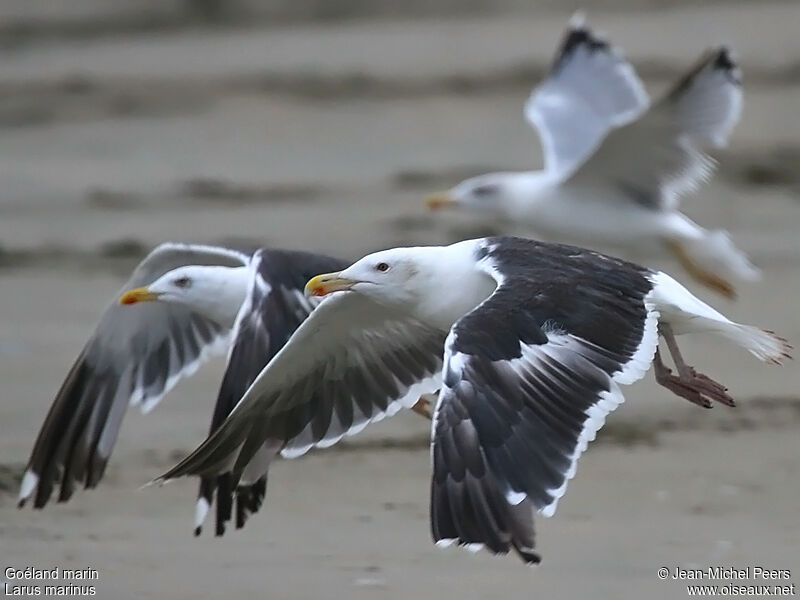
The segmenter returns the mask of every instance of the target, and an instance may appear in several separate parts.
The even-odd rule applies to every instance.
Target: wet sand
[[[0,566],[98,568],[97,597],[168,599],[249,595],[283,598],[519,597],[680,598],[686,595],[679,582],[657,580],[658,567],[757,566],[798,569],[800,472],[800,368],[762,366],[740,351],[708,338],[687,339],[681,344],[688,359],[729,387],[741,406],[704,411],[669,395],[649,378],[625,390],[627,401],[587,453],[554,519],[537,519],[542,566],[527,570],[515,559],[433,548],[427,525],[429,462],[425,441],[429,425],[412,414],[394,417],[338,448],[275,465],[265,508],[242,530],[219,539],[191,537],[194,481],[138,491],[138,487],[190,450],[204,436],[223,364],[218,360],[181,385],[149,416],[131,410],[101,487],[40,512],[15,510],[13,475],[21,469],[54,393],[102,311],[141,252],[163,240],[217,241],[243,238],[355,257],[372,249],[405,243],[438,243],[487,232],[461,219],[431,219],[421,208],[423,194],[490,168],[527,168],[541,160],[537,139],[522,120],[521,105],[533,80],[545,70],[568,14],[550,10],[418,19],[375,17],[370,20],[133,32],[125,35],[32,39],[0,50],[0,271],[3,301],[0,323],[0,489],[0,526]],[[714,180],[683,204],[700,224],[726,228],[764,271],[762,282],[743,288],[736,304],[698,292],[733,318],[777,330],[798,345],[800,248],[796,233],[800,215],[800,148],[797,3],[710,3],[697,8],[678,2],[674,8],[590,13],[591,21],[626,49],[656,94],[708,44],[730,40],[744,65],[745,111]],[[682,275],[670,261],[646,254],[638,259]]]

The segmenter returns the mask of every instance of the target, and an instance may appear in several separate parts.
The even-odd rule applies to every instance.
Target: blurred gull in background
[[[607,41],[594,34],[579,15],[572,20],[547,79],[535,89],[525,106],[525,117],[539,133],[544,152],[544,171],[491,173],[466,180],[446,192],[431,195],[427,202],[431,210],[452,207],[520,222],[557,239],[575,239],[587,244],[597,242],[636,248],[651,240],[661,241],[695,279],[729,298],[735,296],[735,282],[755,280],[759,272],[733,244],[725,231],[704,229],[679,211],[679,197],[695,188],[712,173],[715,161],[701,149],[707,146],[722,147],[741,114],[742,96],[738,68],[726,47],[711,50],[658,102],[648,108],[648,97],[632,66]]]

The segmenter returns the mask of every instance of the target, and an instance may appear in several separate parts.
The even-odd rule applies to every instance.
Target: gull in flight
[[[600,243],[636,249],[653,240],[661,243],[697,281],[728,297],[735,296],[735,283],[756,279],[759,273],[742,252],[735,247],[726,231],[705,229],[680,212],[679,199],[711,175],[715,162],[704,149],[724,146],[741,113],[742,97],[739,69],[725,46],[710,50],[659,101],[649,106],[648,97],[632,66],[618,52],[577,18],[572,21],[547,78],[535,89],[525,105],[525,118],[538,131],[544,154],[544,170],[492,173],[467,179],[446,192],[431,195],[427,200],[429,209],[458,208],[483,218],[489,216],[521,223],[557,240],[574,239],[587,244]]]
[[[228,359],[209,430],[215,430],[264,367],[319,302],[305,297],[303,290],[308,278],[320,271],[346,267],[345,261],[312,253],[266,248],[250,253],[223,247],[167,243],[158,246],[140,263],[105,312],[58,391],[35,442],[19,491],[20,508],[31,498],[34,508],[43,508],[56,490],[59,503],[69,501],[77,485],[94,489],[102,479],[128,406],[139,406],[144,413],[150,412],[181,378],[191,376],[208,357],[228,354]],[[212,502],[217,500],[216,533],[221,535],[232,515],[235,498],[237,527],[242,527],[248,515],[259,509],[266,490],[266,471],[263,464],[257,477],[232,487],[229,476],[202,479],[195,514],[195,530],[198,534]],[[261,451],[267,462],[276,454],[266,447]]]
[[[551,516],[576,470],[578,459],[610,413],[623,402],[621,387],[641,379],[653,364],[656,381],[679,396],[702,406],[735,404],[725,387],[686,364],[675,340],[679,334],[710,333],[741,347],[764,362],[779,363],[788,356],[789,344],[772,332],[733,322],[691,294],[669,275],[582,248],[510,237],[493,237],[466,241],[443,247],[396,248],[368,255],[342,271],[315,276],[305,285],[308,296],[325,298],[258,375],[225,420],[193,453],[154,482],[190,475],[209,477],[229,474],[235,484],[242,478],[254,479],[266,465],[259,455],[266,444],[286,457],[298,457],[312,448],[325,448],[377,421],[416,404],[420,394],[438,391],[431,432],[431,522],[433,538],[438,545],[458,544],[473,549],[484,547],[496,554],[514,551],[528,564],[540,561],[534,546],[533,511]],[[662,336],[677,372],[666,366],[658,346]]]

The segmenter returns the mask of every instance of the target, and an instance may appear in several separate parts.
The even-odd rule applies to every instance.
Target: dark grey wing
[[[376,303],[363,295],[351,292],[337,292],[324,299],[259,375],[223,424],[188,457],[161,477],[159,481],[187,475],[211,475],[232,471],[236,483],[266,440],[279,440],[283,445],[282,454],[286,457],[299,456],[313,447],[328,447],[345,436],[355,434],[371,423],[414,405],[420,395],[438,389],[442,362],[442,349],[446,332],[432,328]]]
[[[543,147],[546,170],[564,180],[593,153],[609,130],[631,121],[642,112],[649,102],[643,86],[631,64],[605,40],[597,36],[579,17],[573,19],[558,51],[551,71],[548,76],[532,93],[525,105],[525,117],[537,129]]]
[[[254,272],[247,298],[240,309],[234,329],[234,338],[210,427],[210,435],[219,427],[259,374],[320,301],[304,297],[304,286],[309,279],[320,273],[342,270],[350,263],[332,257],[297,251],[270,249],[262,249],[254,254],[251,267]],[[216,535],[222,535],[233,514],[234,494],[230,472],[214,477],[201,478],[195,522],[195,536],[200,534],[203,521],[216,495]],[[236,509],[236,527],[241,529],[249,515],[259,509],[266,492],[267,474],[265,473],[254,482],[242,482],[235,491]],[[261,452],[267,464],[281,450],[282,444],[264,446]]]
[[[634,202],[655,209],[672,209],[677,207],[680,196],[692,190],[711,175],[715,162],[703,149],[712,146],[723,146],[741,114],[742,98],[739,70],[727,48],[718,48],[705,54],[701,61],[682,78],[665,97],[637,121],[611,132],[596,152],[575,174],[568,184],[593,185],[617,186],[623,196]]]
[[[570,247],[508,243],[500,242],[498,249],[489,254],[482,265],[500,284],[485,302],[454,325],[445,344],[443,384],[433,419],[433,476],[431,492],[432,535],[438,543],[481,544],[497,554],[515,549],[526,562],[539,562],[533,547],[532,507],[550,516],[574,474],[578,459],[603,424],[607,414],[624,401],[618,384],[629,384],[646,374],[657,346],[657,316],[648,299],[652,285],[644,272],[626,263]],[[524,265],[525,255],[539,264]],[[574,278],[577,272],[586,273],[583,280]]]
[[[177,304],[151,302],[123,307],[118,304],[118,294],[105,312],[56,395],[34,445],[18,496],[21,507],[34,492],[34,508],[42,508],[47,504],[55,486],[59,486],[58,501],[68,501],[78,482],[89,488],[95,487],[102,476],[116,440],[123,417],[129,405],[141,405],[143,411],[148,411],[183,377],[192,374],[208,356],[227,352],[231,323],[218,323]],[[249,261],[248,256],[222,248],[168,243],[158,246],[137,266],[122,291],[146,285],[172,269],[185,265],[202,264],[241,266]]]

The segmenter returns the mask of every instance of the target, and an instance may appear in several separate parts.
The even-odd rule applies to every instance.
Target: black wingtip
[[[194,537],[198,537],[201,535],[202,531],[202,526],[196,526],[193,532]]]
[[[237,488],[236,501],[236,511],[235,528],[240,529],[244,527],[248,515],[247,510],[247,506],[249,503],[249,495],[245,492],[240,492]]]
[[[712,68],[726,73],[734,84],[741,85],[741,71],[735,59],[731,50],[725,46],[720,46],[715,52],[712,63]]]
[[[722,46],[716,50],[716,57],[714,61],[714,67],[719,69],[730,70],[737,68],[737,65],[732,56],[730,49],[725,46]]]
[[[529,549],[515,547],[516,552],[522,560],[522,561],[531,566],[537,565],[541,563],[541,556],[537,553]]]
[[[576,15],[571,21],[554,60],[552,69],[555,73],[561,68],[580,47],[586,47],[590,53],[601,51],[610,51],[610,45],[608,41],[595,33],[586,23],[582,15]]]
[[[571,53],[579,46],[584,45],[593,51],[608,49],[609,45],[608,41],[597,35],[585,24],[582,24],[569,29],[563,41],[560,54],[567,55]]]
[[[741,86],[741,71],[730,49],[725,46],[721,46],[706,51],[695,65],[680,79],[676,83],[666,97],[674,101],[690,90],[697,79],[711,72],[720,72],[732,85]]]
[[[233,499],[234,494],[231,482],[231,473],[227,472],[216,477],[216,502],[217,506],[216,517],[215,535],[220,536],[224,535],[226,527],[226,523],[232,519]]]
[[[18,509],[22,509],[26,505],[27,499],[28,498],[23,498],[18,501],[17,506]]]

